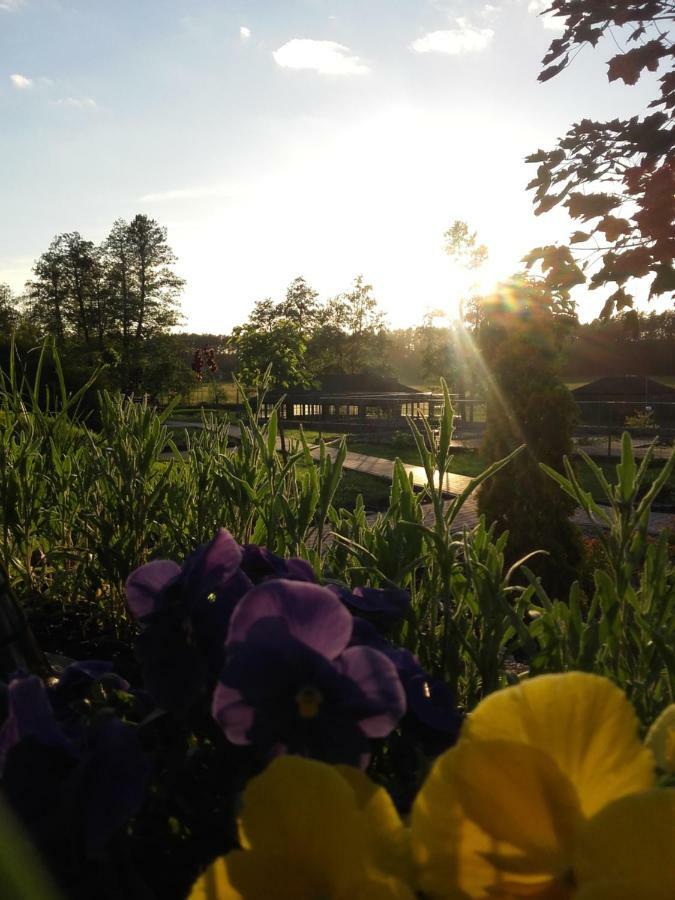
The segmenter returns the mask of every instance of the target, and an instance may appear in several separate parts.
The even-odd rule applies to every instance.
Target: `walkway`
[[[394,463],[390,460],[355,453],[347,452],[343,468],[362,472],[391,481],[393,477]],[[471,528],[478,522],[477,498],[474,493],[467,500],[455,521],[455,526],[459,529],[464,527]],[[468,486],[472,479],[466,476],[447,473],[443,483],[443,492],[453,498],[462,493]],[[675,516],[670,513],[650,513],[648,529],[649,534],[658,534],[666,528],[675,528]],[[584,510],[577,508],[571,520],[584,531],[596,532],[601,526],[588,517]],[[407,473],[412,474],[414,487],[425,488],[428,483],[425,470],[420,466],[403,464]],[[425,516],[425,524],[431,524],[433,520],[433,508],[430,507]],[[337,451],[329,446],[328,451],[333,457]]]
[[[393,481],[394,461],[348,451],[343,466],[346,469],[360,472],[389,481]],[[478,522],[477,499],[474,492],[464,504],[455,522],[456,529],[471,528]],[[447,473],[443,482],[443,492],[452,498],[462,493],[469,485],[471,478],[459,474]],[[675,514],[652,512],[649,519],[648,530],[649,534],[658,534],[667,529],[675,529]],[[596,533],[602,526],[590,519],[582,509],[578,508],[572,516],[572,521],[585,532]],[[428,482],[424,467],[404,463],[404,468],[408,474],[412,474],[413,485],[421,489],[427,486]],[[179,427],[184,424],[188,427],[202,427],[202,423],[184,423],[172,421],[167,424],[173,427]],[[431,524],[433,520],[433,509],[430,504],[425,514],[425,524]],[[230,425],[229,431],[233,438],[238,439],[241,433],[237,426]],[[327,452],[334,458],[337,452],[333,446],[327,446]],[[312,455],[318,456],[319,448],[312,448]]]

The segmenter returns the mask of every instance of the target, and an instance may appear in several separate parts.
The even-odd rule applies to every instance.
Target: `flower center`
[[[306,719],[317,717],[323,697],[319,690],[311,686],[307,686],[300,689],[295,697],[300,717]]]

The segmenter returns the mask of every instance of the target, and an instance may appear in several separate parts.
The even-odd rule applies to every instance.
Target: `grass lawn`
[[[389,507],[391,486],[387,480],[363,473],[345,469],[333,503],[338,508],[354,509],[358,494],[363,495],[365,505],[367,509],[381,511],[385,510]]]
[[[356,440],[348,440],[348,450],[357,453],[393,460],[400,458],[404,463],[412,465],[421,465],[416,448],[407,446],[399,447],[394,446],[390,443],[365,442]],[[455,452],[452,463],[451,471],[456,474],[472,476],[479,474],[485,467],[484,462],[478,454],[472,451],[459,450]]]
[[[214,383],[204,382],[195,385],[191,388],[189,394],[185,399],[189,405],[210,404],[217,402],[235,403],[239,400],[235,386],[232,382],[218,382]]]
[[[303,429],[306,440],[310,445],[318,443],[320,438],[327,442],[341,437],[341,433],[333,431],[321,431],[310,428]],[[300,440],[300,433],[299,429],[284,429],[284,433],[287,439],[298,441]]]

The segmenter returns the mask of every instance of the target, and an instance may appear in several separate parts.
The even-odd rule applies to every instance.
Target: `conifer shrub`
[[[499,531],[509,530],[508,559],[513,561],[536,549],[546,552],[531,560],[530,567],[554,594],[564,595],[576,576],[582,553],[581,539],[569,519],[576,504],[540,469],[540,462],[562,471],[563,456],[572,454],[571,434],[577,413],[576,404],[559,376],[560,355],[573,317],[563,299],[551,294],[532,280],[513,281],[484,302],[477,338],[484,362],[488,410],[482,452],[487,463],[504,457],[521,444],[526,448],[512,463],[482,485],[478,495],[479,510]]]

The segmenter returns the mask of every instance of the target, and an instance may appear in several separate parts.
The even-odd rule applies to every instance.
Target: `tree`
[[[675,73],[671,68],[675,51],[671,31],[675,21],[675,4],[670,0],[553,0],[546,11],[564,20],[564,34],[552,41],[539,80],[546,81],[564,70],[585,44],[595,47],[604,35],[610,35],[618,46],[618,37],[625,37],[625,46],[608,61],[608,80],[634,85],[645,71],[656,72],[670,60],[671,66],[659,79],[660,91],[649,105],[652,113],[599,123],[586,118],[573,125],[553,150],[539,150],[526,159],[539,167],[529,187],[535,190],[535,214],[541,214],[563,203],[570,217],[582,223],[585,230],[576,230],[569,240],[584,263],[578,268],[569,247],[540,247],[526,258],[529,266],[541,259],[548,268],[549,284],[554,288],[559,269],[563,288],[571,276],[576,284],[588,280],[591,289],[615,286],[604,302],[603,315],[632,306],[634,297],[625,289],[629,279],[650,277],[649,298],[675,293],[675,131],[672,114],[675,107]]]
[[[580,558],[580,540],[569,518],[575,504],[539,467],[540,461],[562,471],[563,455],[571,455],[571,434],[577,407],[558,375],[560,354],[575,319],[566,300],[551,294],[545,286],[530,279],[517,278],[484,301],[485,312],[477,338],[484,364],[489,370],[487,419],[482,452],[489,463],[503,458],[524,442],[526,449],[507,466],[485,482],[479,490],[478,507],[490,523],[496,522],[499,531],[509,530],[508,554],[511,562],[536,549],[544,549],[549,556],[535,558],[528,565],[544,577],[550,589],[564,593],[575,576],[575,568]]]
[[[308,285],[304,278],[300,276],[295,278],[287,290],[285,300],[280,303],[276,309],[277,317],[287,319],[294,323],[306,333],[311,333],[317,325],[320,313],[318,301],[318,293]]]
[[[455,220],[450,227],[444,234],[444,246],[446,254],[453,258],[453,260],[469,270],[480,268],[488,259],[488,250],[486,245],[478,243],[477,231],[471,231],[467,223],[461,220]]]
[[[117,354],[120,361],[116,376],[125,390],[138,390],[144,377],[155,365],[150,359],[150,343],[178,323],[178,297],[184,283],[172,269],[175,257],[167,241],[166,229],[145,215],[137,215],[130,223],[120,220],[116,221],[109,236],[99,248],[76,232],[58,234],[34,265],[34,277],[27,285],[27,322],[37,328],[38,334],[54,336],[59,344],[67,343],[84,369],[90,367],[95,358],[105,360]],[[165,365],[170,357],[162,351]],[[165,347],[160,341],[155,347]]]
[[[9,335],[17,325],[19,317],[17,308],[10,287],[6,284],[0,282],[0,336],[5,337]]]
[[[442,310],[435,310],[425,314],[422,325],[417,328],[415,334],[415,341],[419,357],[420,373],[424,382],[439,382],[442,377],[457,390],[457,374],[455,364],[455,355],[453,351],[452,330]],[[434,324],[435,319],[446,320],[446,327],[440,327]]]
[[[366,283],[362,275],[355,278],[351,289],[341,294],[329,304],[329,317],[326,325],[333,329],[341,351],[340,356],[341,367],[352,374],[367,369],[373,358],[372,352],[376,345],[384,339],[385,326],[384,317],[372,292],[372,285]],[[378,352],[376,359],[382,360],[383,353]]]
[[[32,319],[47,333],[54,334],[60,342],[68,335],[85,348],[91,349],[95,335],[101,348],[104,328],[103,319],[105,304],[102,292],[99,252],[92,242],[84,239],[77,231],[56,236],[47,251],[37,261],[33,270],[35,278],[28,284],[28,293]]]
[[[244,385],[253,386],[260,382],[266,371],[270,369],[270,382],[272,387],[279,390],[309,386],[312,382],[305,363],[306,344],[301,331],[295,322],[287,319],[279,319],[263,331],[252,321],[233,329],[231,344],[237,355],[237,376]]]
[[[143,368],[141,361],[144,343],[166,332],[179,322],[178,299],[185,282],[171,269],[177,258],[168,244],[166,229],[147,216],[138,214],[130,223],[117,219],[102,247],[102,255],[110,314],[109,333],[114,343],[119,343],[124,386],[126,390],[132,390],[139,386]]]

